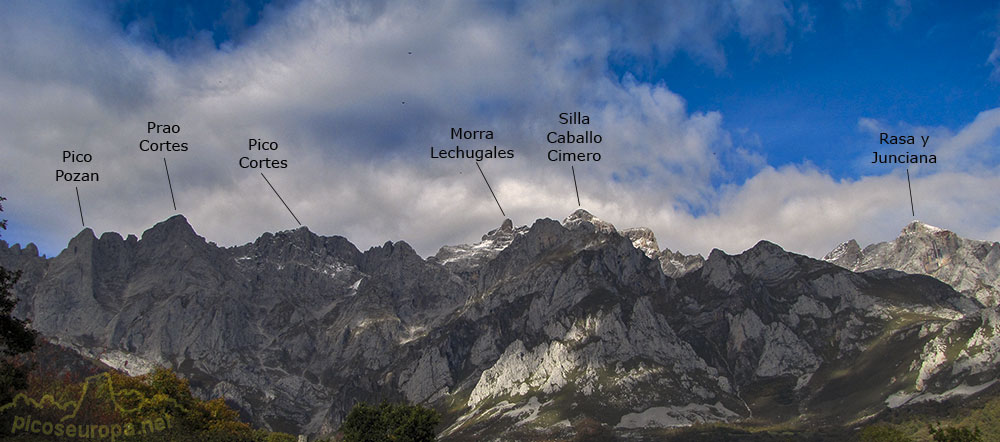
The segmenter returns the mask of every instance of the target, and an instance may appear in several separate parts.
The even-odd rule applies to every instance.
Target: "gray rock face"
[[[675,252],[667,248],[660,252],[658,258],[662,269],[665,274],[675,279],[699,269],[704,265],[705,259],[700,255],[685,255],[679,252]]]
[[[574,230],[581,229],[589,231],[594,231],[607,234],[618,232],[613,225],[594,216],[583,209],[578,209],[562,221],[562,224],[569,229]]]
[[[858,274],[824,262],[783,251],[779,246],[764,241],[736,257],[715,250],[700,270],[677,280],[675,308],[667,319],[678,326],[678,333],[711,365],[728,377],[757,419],[780,420],[797,418],[824,419],[824,414],[833,410],[840,416],[860,416],[880,410],[892,394],[910,394],[928,389],[938,391],[953,388],[968,375],[969,385],[981,384],[984,378],[971,370],[957,373],[954,369],[969,363],[973,356],[933,359],[933,381],[923,384],[906,380],[927,360],[933,339],[955,339],[965,345],[969,343],[956,330],[978,330],[987,336],[991,326],[982,305],[957,293],[944,284],[931,278],[884,271]],[[864,396],[875,391],[882,399],[877,403]],[[954,330],[934,328],[950,323]],[[989,370],[997,371],[995,362]]]
[[[638,250],[642,251],[645,255],[651,259],[655,259],[659,256],[660,252],[654,233],[650,229],[643,227],[624,229],[621,234],[629,239]]]
[[[443,246],[430,260],[440,263],[450,270],[457,274],[466,274],[471,277],[475,278],[475,269],[494,258],[512,242],[515,237],[522,235],[528,230],[527,226],[514,227],[511,219],[505,219],[501,226],[483,235],[479,243],[472,245],[463,244],[454,246]]]
[[[635,247],[643,252],[651,259],[659,261],[663,273],[673,278],[678,278],[700,268],[704,263],[704,258],[700,255],[685,255],[679,252],[671,251],[668,247],[660,251],[654,233],[649,228],[640,227],[625,229],[620,233],[630,239]]]
[[[935,227],[914,220],[903,229],[896,240],[869,245],[862,250],[854,239],[839,246],[827,255],[824,260],[857,272],[879,269],[892,269],[908,273],[929,275],[949,284],[957,290],[988,306],[1000,306],[1000,243],[965,239],[948,230]]]
[[[35,286],[44,276],[49,263],[45,256],[39,256],[37,247],[32,243],[22,248],[20,244],[9,245],[4,240],[0,240],[0,267],[21,272],[21,276],[15,288],[18,293],[23,293]],[[29,310],[24,302],[20,302],[15,306],[14,315],[23,319]]]
[[[158,363],[176,368],[203,397],[223,395],[257,425],[294,433],[325,434],[334,431],[355,401],[404,400],[436,407],[445,413],[444,438],[502,440],[533,432],[571,436],[573,424],[588,416],[629,435],[647,428],[749,418],[765,421],[846,419],[944,394],[961,385],[982,385],[998,376],[1000,320],[994,310],[932,278],[893,271],[854,272],[829,263],[790,253],[765,240],[738,256],[714,250],[707,260],[660,251],[649,229],[621,230],[580,210],[562,222],[540,219],[528,228],[506,222],[475,245],[444,247],[436,256],[422,260],[406,242],[387,243],[362,253],[343,237],[319,237],[304,228],[260,236],[253,244],[221,249],[199,237],[181,216],[168,219],[136,238],[82,231],[58,257],[47,259],[19,248],[0,247],[0,265],[25,269],[26,278],[18,287],[22,311],[45,336],[116,366],[147,367]],[[666,270],[664,256],[682,263]]]

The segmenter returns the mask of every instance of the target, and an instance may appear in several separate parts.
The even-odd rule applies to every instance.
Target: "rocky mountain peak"
[[[862,251],[860,246],[856,240],[852,239],[839,245],[825,256],[824,256],[823,260],[833,263],[846,268],[851,268],[856,265],[861,258]]]
[[[566,225],[547,218],[537,220],[528,230],[524,236],[525,242],[534,244],[540,249],[546,248],[558,243],[560,239],[569,229]]]
[[[900,235],[892,241],[869,245],[863,249],[853,240],[839,246],[825,256],[824,260],[853,271],[860,272],[878,269],[891,269],[913,274],[922,274],[934,277],[987,306],[1000,305],[1000,243],[965,239],[949,230],[933,226],[914,220],[902,229]]]
[[[115,232],[105,232],[100,236],[99,241],[103,242],[107,242],[111,241],[120,242],[125,240],[119,233]]]
[[[759,240],[752,248],[742,254],[750,254],[758,256],[762,256],[783,255],[787,253],[782,247],[772,242],[765,240]]]
[[[204,241],[204,239],[197,235],[193,228],[184,216],[178,214],[156,224],[148,230],[144,231],[141,237],[142,241],[149,241],[155,243],[179,241],[187,241],[193,239]]]
[[[381,259],[410,259],[414,257],[418,259],[422,260],[412,247],[404,241],[398,241],[394,243],[391,241],[387,241],[381,246],[377,247],[373,247],[364,253],[365,258],[370,259],[374,258]]]
[[[496,241],[500,241],[504,243],[504,247],[512,241],[514,233],[523,233],[527,230],[527,226],[514,227],[512,221],[509,219],[505,219],[499,228],[491,230],[480,238],[483,241],[491,240]]]
[[[75,236],[69,242],[66,250],[76,253],[81,249],[91,249],[97,241],[97,238],[94,232],[91,228],[88,227],[83,229]]]
[[[15,254],[21,255],[25,255],[31,257],[38,257],[38,251],[37,246],[33,243],[29,243],[22,249],[21,245],[18,243],[9,246],[4,240],[0,240],[0,249],[7,249]]]
[[[304,226],[296,229],[264,234],[257,238],[254,242],[231,248],[230,251],[237,260],[243,260],[255,256],[264,256],[276,262],[307,262],[311,260],[316,260],[326,262],[338,261],[349,264],[355,264],[361,255],[360,251],[345,238],[339,236],[325,237],[312,232]]]
[[[388,242],[352,259],[356,250],[345,238],[317,236],[305,229],[265,234],[257,242],[223,250],[197,236],[182,217],[172,218],[148,230],[137,247],[111,233],[97,240],[88,228],[70,245],[91,247],[36,265],[19,288],[25,315],[45,335],[112,360],[165,364],[188,378],[198,395],[227,398],[258,425],[289,432],[325,434],[337,427],[354,402],[400,398],[445,410],[443,440],[520,440],[518,435],[570,430],[557,422],[591,418],[621,434],[696,423],[730,421],[748,417],[777,424],[800,415],[851,420],[922,394],[945,394],[960,385],[976,385],[997,378],[1000,343],[995,310],[973,311],[978,305],[935,280],[896,272],[851,273],[762,241],[737,256],[714,249],[708,260],[663,250],[657,255],[665,273],[678,279],[664,278],[640,252],[657,251],[650,229],[620,230],[580,210],[562,223],[546,218],[517,228],[508,220],[475,245],[450,246],[425,261],[405,242]],[[980,261],[986,270],[1000,261],[1000,244],[961,240],[941,268]],[[903,252],[907,260],[928,256],[923,240],[899,241],[863,249],[849,241],[844,249],[877,258]],[[0,263],[26,261],[0,249]],[[199,238],[200,246],[183,238]]]
[[[735,260],[741,263],[751,263],[755,262],[766,261],[775,257],[781,257],[790,254],[777,244],[764,240],[761,240],[752,247],[736,255],[731,255],[719,249],[713,249],[710,253],[706,263],[713,262],[730,262]]]
[[[584,209],[578,209],[562,221],[562,225],[569,229],[573,230],[582,228],[602,233],[615,233],[616,229],[613,225],[594,216]]]
[[[710,263],[715,264],[722,262],[728,262],[730,257],[727,253],[722,250],[717,248],[713,248],[710,252],[708,257],[705,261],[706,268]]]
[[[295,237],[316,237],[320,235],[318,235],[310,230],[307,226],[303,225],[297,228],[284,231]]]
[[[701,274],[710,284],[727,289],[732,287],[734,275],[742,273],[764,281],[774,281],[790,277],[798,266],[796,259],[798,255],[786,251],[778,245],[762,239],[753,247],[737,255],[730,255],[719,249],[713,249],[701,268]]]
[[[742,268],[747,274],[765,281],[777,281],[789,279],[800,267],[796,259],[802,256],[785,250],[777,244],[762,239],[752,248],[738,255]]]
[[[625,237],[632,241],[633,245],[638,249],[642,251],[649,257],[652,259],[656,259],[661,253],[654,234],[650,229],[643,227],[625,229],[621,232]]]
[[[280,243],[285,245],[294,244],[306,249],[307,249],[321,241],[321,237],[318,235],[312,232],[305,226],[301,226],[301,227],[294,229],[276,232],[270,239],[270,242],[275,243]]]
[[[513,231],[513,225],[512,221],[508,218],[504,220],[499,229],[500,232],[503,232],[508,233]]]
[[[451,246],[444,246],[431,258],[455,271],[462,272],[467,272],[494,258],[511,244],[515,238],[529,231],[527,226],[514,227],[513,222],[509,219],[505,219],[499,228],[490,231],[482,236],[480,242],[475,244],[462,244]]]
[[[915,219],[902,229],[900,236],[903,236],[917,234],[931,234],[945,232],[950,232],[950,231],[924,223]]]
[[[23,252],[29,255],[30,256],[38,256],[38,251],[37,246],[33,243],[29,243],[24,247]]]

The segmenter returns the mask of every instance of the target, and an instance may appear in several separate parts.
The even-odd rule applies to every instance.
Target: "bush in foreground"
[[[377,406],[371,405],[363,402],[355,405],[347,416],[340,429],[344,442],[427,442],[436,440],[436,428],[441,420],[440,414],[434,410],[414,405],[383,403]]]

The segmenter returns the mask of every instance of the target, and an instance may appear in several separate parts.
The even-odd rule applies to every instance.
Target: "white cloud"
[[[902,170],[886,176],[837,181],[812,168],[787,167],[780,169],[767,169],[739,187],[735,187],[725,194],[718,213],[699,217],[681,215],[678,223],[655,229],[661,244],[686,250],[702,252],[712,247],[718,247],[730,253],[737,253],[751,246],[759,239],[767,239],[789,250],[820,257],[841,242],[855,237],[862,245],[894,238],[911,217],[906,177]],[[958,173],[942,173],[927,176],[913,175],[913,183],[916,218],[934,225],[946,227],[973,238],[990,239],[999,222],[1000,204],[994,197],[994,191],[1000,183],[996,174],[973,175]]]
[[[901,152],[904,150],[925,153],[935,153],[938,158],[938,164],[931,166],[915,166],[916,169],[929,168],[933,171],[964,171],[969,172],[994,170],[1000,160],[998,153],[1000,146],[1000,107],[980,112],[971,122],[956,133],[944,127],[929,127],[912,125],[904,122],[893,124],[871,118],[860,118],[858,124],[860,130],[877,137],[882,133],[890,135],[913,135],[917,143],[914,147],[905,146],[894,149]],[[927,147],[923,146],[921,137],[928,137]],[[883,147],[888,150],[894,147]]]
[[[514,147],[517,157],[510,161],[487,160],[481,164],[508,216],[521,225],[542,217],[561,219],[577,207],[569,164],[547,162],[547,131],[596,131],[605,138],[602,144],[585,148],[603,153],[602,162],[575,165],[583,206],[620,227],[643,225],[653,228],[664,246],[703,254],[716,246],[735,253],[766,237],[792,250],[819,255],[843,239],[876,240],[900,228],[908,218],[904,179],[899,174],[841,182],[807,166],[770,169],[753,132],[728,134],[719,112],[693,112],[669,87],[613,78],[606,73],[606,60],[620,50],[663,60],[681,51],[718,69],[726,64],[719,40],[736,33],[760,51],[785,50],[793,16],[783,1],[755,8],[735,2],[666,2],[656,11],[612,2],[555,6],[538,2],[519,4],[505,14],[471,2],[350,4],[345,7],[306,1],[226,50],[171,57],[123,32],[101,14],[74,3],[55,15],[34,3],[7,3],[0,12],[0,55],[11,62],[0,68],[0,88],[6,103],[0,110],[7,218],[32,230],[13,240],[34,240],[54,254],[79,228],[73,186],[52,181],[63,148],[92,152],[102,182],[80,186],[88,226],[134,234],[173,214],[162,161],[169,162],[178,208],[204,237],[225,245],[244,244],[264,232],[297,226],[256,170],[239,169],[236,161],[247,152],[247,138],[278,140],[279,151],[254,155],[287,159],[290,169],[264,171],[296,215],[316,233],[344,235],[361,248],[403,238],[426,256],[445,244],[473,241],[503,219],[472,161],[430,160],[429,146],[450,146],[449,128],[494,129],[496,140],[461,144],[476,147]],[[968,227],[970,234],[992,234],[997,228],[995,206],[981,189],[997,188],[990,170],[967,174],[957,170],[916,176],[919,215]],[[148,121],[181,124],[181,134],[151,136],[155,141],[188,141],[190,152],[160,154],[137,151]],[[988,113],[941,145],[965,155],[991,140],[994,114]],[[591,126],[559,126],[558,112],[582,111],[592,118]],[[736,170],[753,178],[718,189],[712,180]]]
[[[886,130],[884,123],[873,118],[863,117],[859,119],[858,125],[860,129],[871,134],[875,134],[876,135]]]
[[[935,148],[938,154],[943,160],[943,167],[952,170],[977,171],[982,170],[993,170],[1000,158],[998,151],[1000,147],[1000,107],[982,112],[969,124],[953,136],[945,136]]]

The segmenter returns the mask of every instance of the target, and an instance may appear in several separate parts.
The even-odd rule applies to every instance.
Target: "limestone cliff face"
[[[403,241],[361,251],[344,238],[318,236],[304,228],[267,235],[240,247],[220,248],[198,236],[182,217],[167,219],[138,238],[84,231],[56,258],[43,258],[29,248],[0,246],[0,265],[25,269],[19,312],[51,339],[136,373],[156,364],[175,367],[202,396],[225,396],[258,425],[295,433],[321,434],[334,430],[356,400],[404,400],[436,407],[445,412],[445,438],[501,440],[533,432],[572,435],[574,424],[586,416],[629,435],[649,428],[752,418],[768,422],[856,417],[944,394],[961,385],[984,385],[998,375],[1000,320],[994,310],[932,278],[884,270],[861,273],[796,254],[765,241],[737,256],[714,250],[707,260],[660,249],[649,229],[619,229],[580,210],[561,222],[545,219],[518,228],[508,221],[475,244],[443,247],[434,258],[422,259]],[[951,256],[962,255],[966,242],[941,238]],[[847,245],[841,257],[851,261],[865,254]],[[968,252],[986,263],[991,251]]]
[[[704,263],[704,258],[700,255],[685,255],[679,252],[671,251],[668,247],[660,251],[654,233],[649,228],[639,227],[622,230],[622,234],[631,240],[636,248],[644,252],[647,257],[659,261],[663,273],[673,278],[678,278],[700,268]]]
[[[908,273],[933,276],[987,306],[1000,306],[1000,243],[974,240],[963,238],[948,230],[913,221],[903,229],[898,238],[892,241],[869,245],[862,250],[854,239],[838,246],[823,259],[857,272],[879,269],[892,269]]]

